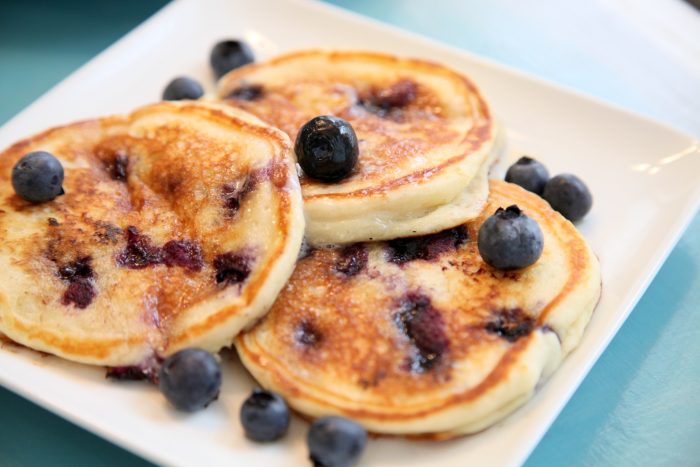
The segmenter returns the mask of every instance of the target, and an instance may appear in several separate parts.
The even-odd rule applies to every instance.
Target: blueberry
[[[527,156],[523,156],[515,163],[509,167],[505,177],[506,181],[516,184],[529,191],[541,195],[544,189],[545,184],[549,178],[549,173],[545,166],[541,163]]]
[[[174,79],[167,85],[163,92],[162,97],[163,100],[195,100],[200,98],[204,93],[203,89],[199,82],[189,77],[182,76]]]
[[[210,55],[210,63],[217,79],[234,69],[253,62],[254,60],[254,55],[251,49],[245,42],[237,40],[224,40],[216,44],[213,48]]]
[[[364,428],[355,422],[339,416],[325,416],[314,421],[307,434],[307,442],[310,458],[314,465],[320,467],[345,467],[356,463],[363,451],[367,440],[367,434]]]
[[[283,398],[277,394],[266,390],[255,389],[252,393],[245,401],[242,406],[240,412],[240,421],[248,438],[254,441],[261,442],[275,441],[285,435],[290,423],[290,413],[287,405]]]
[[[536,262],[542,254],[543,248],[543,235],[538,223],[525,215],[517,206],[513,205],[506,209],[500,208],[482,224],[479,230],[477,243],[480,254],[486,263],[497,269],[510,270],[524,268]]]
[[[161,366],[159,373],[159,389],[167,399],[176,409],[187,412],[193,412],[204,408],[218,397],[221,381],[221,370],[215,357],[210,353],[202,349],[194,348],[188,348],[179,351],[166,359]]]
[[[64,176],[64,170],[59,160],[50,153],[43,151],[38,151],[25,154],[15,165],[12,172],[12,184],[15,191],[19,196],[27,201],[38,203],[50,201],[65,193],[62,187]]]
[[[570,174],[561,174],[550,179],[545,186],[543,194],[543,198],[548,201],[552,208],[559,212],[565,217],[573,222],[577,221],[584,217],[590,210],[592,205],[592,196],[589,190],[582,180],[574,175]]]
[[[357,162],[359,152],[357,138],[353,128],[347,121],[333,116],[319,116],[304,124],[298,134],[295,144],[295,150],[298,161],[307,176],[326,182],[334,182],[349,176]]]

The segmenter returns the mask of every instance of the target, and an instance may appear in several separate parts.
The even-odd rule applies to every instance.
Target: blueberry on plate
[[[240,421],[244,429],[247,438],[259,442],[265,442],[274,441],[285,435],[290,423],[290,413],[287,405],[283,398],[277,394],[266,390],[256,389],[252,393],[244,402],[240,411]]]
[[[480,254],[485,262],[495,268],[503,270],[510,270],[519,269],[529,266],[537,261],[543,252],[543,234],[537,222],[525,215],[517,206],[513,205],[505,209],[499,207],[496,212],[485,221],[479,229],[477,243]]]
[[[36,151],[24,155],[14,166],[12,172],[12,184],[17,195],[27,201],[38,203],[50,201],[65,193],[62,187],[64,176],[64,170],[60,161],[50,153],[45,151]]]
[[[340,118],[329,116],[319,116],[304,124],[298,134],[295,143],[295,151],[297,159],[305,174],[310,177],[325,182],[335,182],[349,176],[357,162],[359,153],[357,137],[350,123]]]
[[[318,467],[346,467],[355,464],[361,456],[367,441],[367,433],[363,427],[355,422],[339,416],[325,416],[314,421],[307,434],[307,442],[310,458],[314,465]]]
[[[245,42],[237,40],[224,40],[216,44],[213,48],[210,55],[210,63],[217,80],[230,71],[237,68],[250,63],[254,62],[254,55],[251,49]]]
[[[589,190],[583,181],[579,178],[571,174],[561,174],[550,179],[545,186],[543,194],[543,198],[548,201],[552,208],[561,213],[564,217],[573,222],[577,221],[584,217],[590,210],[592,206],[592,196]]]
[[[188,412],[193,412],[204,408],[218,397],[221,381],[221,371],[217,359],[210,353],[202,349],[194,348],[188,348],[179,351],[166,359],[161,366],[159,373],[159,389],[169,402],[178,410]]]
[[[176,100],[195,100],[200,98],[205,93],[200,83],[193,79],[188,77],[182,76],[174,79],[167,85],[162,94],[162,99],[171,101]]]
[[[505,177],[505,181],[516,184],[529,191],[541,195],[545,185],[549,177],[548,171],[544,165],[538,161],[527,156],[523,156],[510,166]]]

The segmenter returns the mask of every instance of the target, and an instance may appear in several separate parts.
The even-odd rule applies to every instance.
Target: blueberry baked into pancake
[[[372,432],[396,434],[427,434],[449,436],[479,431],[506,415],[530,398],[538,382],[556,369],[563,357],[577,345],[600,295],[599,262],[575,227],[539,197],[513,184],[491,180],[489,199],[481,215],[469,223],[431,235],[313,250],[299,264],[267,316],[235,340],[243,364],[263,386],[281,393],[292,407],[312,417],[339,415],[355,420]]]
[[[488,196],[487,171],[500,152],[501,138],[488,105],[475,85],[466,77],[444,66],[420,60],[401,58],[380,53],[312,50],[283,55],[266,62],[244,66],[228,73],[219,82],[218,96],[226,102],[250,112],[287,133],[293,141],[299,141],[305,123],[319,116],[334,117],[349,124],[355,132],[360,158],[348,162],[345,174],[323,166],[305,167],[302,159],[301,181],[307,225],[306,237],[313,244],[346,243],[357,241],[384,240],[406,236],[432,233],[461,224],[479,214]],[[311,151],[338,144],[329,138],[321,138]]]
[[[235,334],[265,313],[293,269],[304,230],[301,194],[288,136],[247,114],[229,107],[189,102],[155,104],[138,109],[129,115],[102,118],[51,129],[16,144],[0,154],[0,301],[0,331],[21,344],[74,361],[111,366],[138,365],[155,355],[164,357],[184,347],[199,347],[213,352],[230,343]]]

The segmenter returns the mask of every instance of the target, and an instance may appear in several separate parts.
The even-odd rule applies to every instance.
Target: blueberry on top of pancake
[[[227,103],[248,111],[284,131],[294,140],[305,123],[318,116],[334,116],[349,122],[357,136],[359,155],[352,172],[332,183],[302,174],[301,179],[307,222],[307,238],[312,244],[349,243],[357,241],[378,240],[432,233],[461,224],[479,214],[488,194],[487,172],[500,149],[499,134],[488,105],[475,85],[465,76],[447,67],[426,61],[370,52],[309,50],[289,54],[234,70],[220,79],[218,96]]]

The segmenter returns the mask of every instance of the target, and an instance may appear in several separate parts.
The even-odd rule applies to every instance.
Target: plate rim
[[[344,20],[390,33],[400,39],[424,43],[427,47],[442,49],[451,54],[508,75],[516,79],[533,82],[556,92],[569,95],[625,117],[653,126],[686,140],[691,145],[695,145],[695,152],[700,154],[698,138],[668,124],[597,97],[518,69],[458,47],[343,8],[316,0],[266,0],[271,3],[284,2],[313,8],[330,13]],[[634,288],[626,292],[621,300],[620,312],[607,331],[601,344],[594,349],[593,356],[577,372],[575,383],[566,387],[562,403],[556,409],[548,412],[545,424],[536,428],[530,442],[523,443],[516,449],[520,451],[517,457],[523,462],[527,459],[607,348],[650,285],[700,208],[700,185],[689,194],[685,204],[678,209],[679,214],[663,236],[663,247],[655,250],[649,259],[651,266],[638,281]],[[107,422],[100,422],[63,406],[40,391],[32,390],[0,373],[0,384],[20,396],[96,435],[149,461],[172,464],[173,459],[155,450],[151,450],[115,429]],[[165,21],[169,15],[175,15],[183,5],[197,2],[195,0],[175,0],[161,8],[134,28],[51,87],[0,126],[0,133],[9,132],[24,119],[24,115],[43,105],[44,101],[54,94],[58,94],[66,83],[75,81],[99,68],[117,51],[131,47],[143,35],[149,32],[153,25]]]

